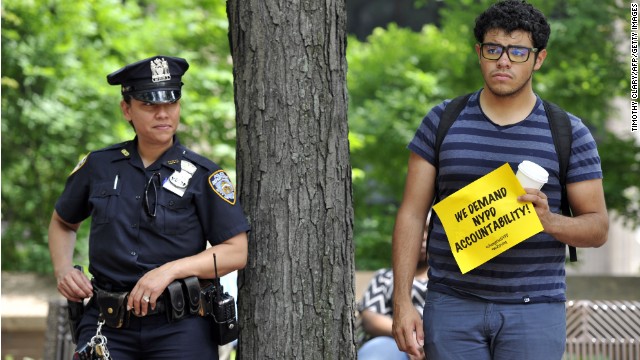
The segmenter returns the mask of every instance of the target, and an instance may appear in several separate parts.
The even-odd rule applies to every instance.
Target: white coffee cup
[[[521,184],[523,188],[533,188],[539,190],[547,183],[549,174],[544,168],[533,162],[526,160],[518,164],[518,170],[516,176]]]

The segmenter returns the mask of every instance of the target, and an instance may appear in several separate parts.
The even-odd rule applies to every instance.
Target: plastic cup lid
[[[547,183],[549,174],[544,168],[537,164],[531,161],[525,160],[518,165],[518,169],[527,176],[532,179],[538,182],[543,183]]]

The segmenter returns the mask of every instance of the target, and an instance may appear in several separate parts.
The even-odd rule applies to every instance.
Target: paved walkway
[[[1,272],[0,306],[2,335],[1,342],[1,351],[0,358],[5,360],[10,354],[15,360],[42,359],[44,352],[45,334],[49,300],[63,298],[57,291],[55,279],[51,276],[19,273],[13,273]]]
[[[31,331],[44,330],[46,326],[46,319],[49,300],[62,298],[56,288],[56,283],[54,278],[50,276],[31,274],[2,272],[1,277],[1,306],[0,310],[2,321],[2,331],[10,330]]]

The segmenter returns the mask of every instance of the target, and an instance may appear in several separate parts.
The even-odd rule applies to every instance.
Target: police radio
[[[235,304],[235,299],[230,295],[224,291],[218,276],[216,253],[213,254],[214,262],[214,267],[215,277],[212,281],[211,285],[202,289],[201,295],[202,299],[201,315],[207,316],[210,315],[213,319],[212,328],[214,338],[219,345],[224,345],[238,338],[239,333],[239,329],[236,317]]]
[[[215,305],[213,308],[213,314],[214,320],[218,323],[225,323],[232,319],[235,320],[236,316],[235,309],[235,301],[233,297],[224,291],[219,276],[218,278],[216,255],[214,252],[213,256],[214,260],[214,264],[215,278],[213,279],[213,283],[215,287]]]

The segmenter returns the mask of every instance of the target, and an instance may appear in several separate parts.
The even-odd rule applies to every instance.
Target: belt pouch
[[[126,292],[110,292],[99,289],[95,289],[96,297],[96,301],[101,314],[105,321],[105,324],[114,328],[119,328],[128,325],[128,317],[129,313],[126,309],[125,302],[126,304],[128,293]]]
[[[198,278],[193,276],[181,280],[183,284],[183,290],[187,296],[184,298],[188,298],[189,313],[193,315],[198,314],[200,310],[200,286]]]
[[[178,281],[172,281],[167,288],[168,295],[170,307],[167,311],[167,317],[169,322],[173,322],[182,319],[185,315],[185,302],[181,283]]]

